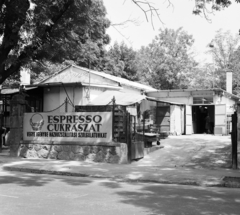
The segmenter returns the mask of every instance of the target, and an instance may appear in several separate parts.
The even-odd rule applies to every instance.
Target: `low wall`
[[[124,164],[128,163],[128,151],[126,143],[103,143],[99,144],[99,143],[94,144],[78,143],[62,143],[50,142],[46,144],[46,142],[24,141],[22,141],[20,145],[18,153],[20,157],[29,158],[40,158],[49,159],[64,160],[85,161],[89,161],[107,163],[120,164]]]

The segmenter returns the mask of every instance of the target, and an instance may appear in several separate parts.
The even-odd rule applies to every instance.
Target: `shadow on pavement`
[[[212,188],[201,188],[185,186],[178,187],[173,185],[169,186],[160,186],[156,185],[152,186],[145,185],[137,191],[121,192],[117,192],[117,194],[123,197],[122,202],[126,204],[131,204],[137,207],[146,208],[148,212],[147,214],[155,215],[164,214],[178,215],[181,214],[190,215],[194,214],[199,215],[211,215],[215,214],[230,215],[239,215],[239,200],[237,192],[234,196],[227,197],[228,194],[222,190],[220,191],[216,189]]]
[[[231,145],[228,145],[221,148],[214,149],[210,149],[205,151],[200,155],[193,156],[190,160],[189,164],[184,165],[184,166],[189,167],[194,166],[192,167],[199,168],[230,168],[231,166],[232,159],[231,156]]]

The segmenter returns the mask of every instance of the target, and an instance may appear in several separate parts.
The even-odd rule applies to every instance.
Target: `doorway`
[[[192,115],[193,129],[193,133],[196,134],[200,134],[207,133],[212,134],[214,133],[214,129],[215,111],[214,105],[194,105],[196,106],[192,106]]]

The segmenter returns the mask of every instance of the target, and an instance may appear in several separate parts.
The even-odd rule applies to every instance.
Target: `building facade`
[[[208,133],[224,135],[228,135],[231,130],[231,115],[234,113],[236,105],[240,98],[219,88],[214,89],[207,89],[199,90],[195,89],[175,90],[171,90],[151,91],[147,92],[147,96],[156,98],[163,101],[172,102],[177,102],[181,103],[185,105],[185,130],[186,134],[195,134]],[[209,124],[209,132],[206,126],[206,117]]]

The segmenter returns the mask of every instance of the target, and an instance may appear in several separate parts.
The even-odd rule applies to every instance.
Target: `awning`
[[[121,105],[126,106],[141,102],[142,100],[146,99],[146,96],[144,95],[134,93],[130,93],[119,91],[105,91],[92,101],[91,101],[89,105],[105,105],[110,104],[114,96],[115,98],[115,102],[117,105]]]
[[[19,88],[12,88],[14,89],[9,88],[7,89],[3,89],[1,90],[1,94],[5,95],[19,93]],[[29,88],[24,88],[24,90],[30,90],[38,88],[36,87],[27,87]]]
[[[19,92],[19,89],[15,88],[17,89],[3,89],[1,90],[1,94],[14,94]]]

